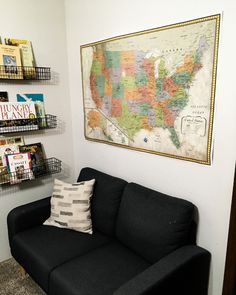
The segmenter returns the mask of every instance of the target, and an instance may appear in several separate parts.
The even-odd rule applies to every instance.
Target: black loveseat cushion
[[[101,246],[110,241],[109,238],[98,232],[94,232],[93,235],[82,233],[68,229],[63,229],[51,226],[41,225],[30,229],[26,230],[17,234],[13,237],[11,249],[13,257],[17,260],[34,279],[47,293],[48,289],[48,282],[50,273],[54,268],[67,261],[81,255],[85,254],[91,250]]]
[[[118,242],[113,242],[103,246],[60,266],[53,271],[50,277],[49,295],[67,294],[74,295],[111,295],[120,286],[150,266],[150,264],[139,256]]]
[[[152,263],[157,261],[164,256],[181,246],[187,243],[193,215],[194,205],[188,201],[168,196],[158,192],[139,185],[134,183],[131,183],[126,186],[122,199],[118,216],[117,225],[117,238],[128,247]]]
[[[103,233],[109,235],[114,235],[115,231],[115,226],[117,215],[118,210],[120,205],[121,198],[125,185],[126,187],[127,182],[119,178],[111,176],[91,168],[83,168],[80,173],[78,178],[78,182],[87,180],[96,179],[93,195],[91,202],[91,213],[93,228],[96,228]]]

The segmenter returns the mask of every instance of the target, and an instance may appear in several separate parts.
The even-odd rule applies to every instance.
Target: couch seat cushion
[[[67,229],[63,229],[51,226],[42,225],[31,229],[30,229],[15,235],[12,242],[12,253],[14,257],[46,292],[48,291],[48,280],[50,272],[56,267],[69,260],[88,252],[109,242],[109,238],[96,231],[93,235],[82,233]]]
[[[116,289],[149,266],[150,264],[130,250],[118,242],[112,242],[112,243],[105,245],[90,252],[85,255],[81,256],[62,265],[55,269],[51,274],[50,278],[49,295],[55,295],[61,294],[66,295],[111,295]]]

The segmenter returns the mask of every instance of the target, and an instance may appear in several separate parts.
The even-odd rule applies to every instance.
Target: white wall
[[[50,66],[52,71],[53,77],[52,81],[27,83],[21,82],[0,82],[0,91],[9,91],[9,98],[13,101],[17,93],[44,93],[45,97],[45,107],[47,113],[57,115],[60,121],[59,128],[54,130],[47,130],[43,132],[28,133],[24,138],[26,143],[41,142],[44,146],[47,157],[55,156],[63,161],[64,169],[69,177],[70,169],[72,165],[72,144],[71,121],[68,81],[68,72],[66,45],[64,5],[64,0],[43,0],[39,1],[35,0],[12,0],[10,1],[0,0],[0,5],[2,13],[0,19],[0,35],[2,38],[7,37],[27,39],[32,41],[37,64],[40,66]],[[18,205],[51,195],[52,183],[53,178],[47,177],[40,180],[36,180],[17,186],[8,187],[4,189],[0,188],[0,261],[10,257],[7,234],[6,217],[10,210]],[[64,175],[55,174],[55,177],[59,176],[64,178]]]
[[[226,250],[235,157],[236,139],[235,135],[236,95],[234,90],[236,61],[235,55],[236,49],[234,34],[236,23],[236,0],[197,0],[186,0],[170,1],[150,0],[144,1],[128,0],[101,0],[97,1],[91,0],[66,0],[66,16],[69,60],[69,72],[73,127],[75,170],[75,176],[83,166],[90,166],[161,191],[162,192],[191,200],[199,209],[199,219],[198,244],[208,249],[212,254],[212,263],[209,295],[220,295],[222,291],[223,274]],[[82,96],[80,64],[80,45],[110,37],[183,21],[222,12],[224,12],[223,25],[221,29],[221,41],[219,54],[214,135],[215,139],[214,148],[214,158],[212,166],[206,166],[120,148],[98,143],[86,141],[83,134],[83,119]]]

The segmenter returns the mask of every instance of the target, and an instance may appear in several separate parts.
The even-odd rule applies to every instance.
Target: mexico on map
[[[85,135],[87,139],[142,151],[205,164],[211,164],[212,135],[216,73],[220,15],[211,16],[181,23],[112,38],[81,46],[81,54],[85,125]]]

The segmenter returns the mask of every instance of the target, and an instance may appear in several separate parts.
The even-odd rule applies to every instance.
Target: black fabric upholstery
[[[83,181],[87,180],[96,179],[91,205],[91,212],[93,227],[96,228],[103,233],[109,235],[114,235],[115,230],[115,226],[117,214],[120,204],[122,194],[125,186],[127,182],[119,178],[111,176],[91,168],[83,168],[79,176],[78,181]]]
[[[193,216],[194,207],[192,203],[184,200],[168,196],[153,190],[144,187],[134,183],[131,183],[126,186],[122,199],[117,222],[117,238],[128,247],[152,263],[156,262],[165,255],[186,244],[189,237],[189,233]]]
[[[8,233],[10,245],[11,246],[12,239],[14,235],[20,232],[38,225],[42,224],[50,215],[50,197],[39,200],[29,203],[30,204],[23,205],[13,209],[8,215],[7,219],[8,227]]]
[[[93,235],[86,234],[75,231],[41,224],[50,216],[50,197],[15,208],[8,214],[8,229],[11,252],[13,256],[26,270],[48,295],[173,295],[207,295],[210,258],[209,252],[197,246],[191,245],[195,243],[195,229],[193,219],[194,206],[190,202],[168,196],[133,183],[128,184],[124,180],[111,176],[90,168],[83,168],[77,181],[96,179],[92,204]]]
[[[49,295],[110,295],[120,286],[141,272],[150,265],[150,264],[117,242],[112,243],[104,246],[90,252],[86,255],[77,258],[55,269],[50,276],[50,280]]]
[[[184,246],[166,256],[123,285],[113,293],[116,295],[173,295],[208,295],[208,277],[210,261],[210,253],[204,249],[196,246]]]
[[[93,235],[91,235],[82,233],[67,229],[63,229],[51,226],[41,225],[17,234],[13,238],[11,247],[13,256],[45,291],[48,292],[48,280],[50,273],[54,268],[63,263],[88,252],[109,242],[109,238],[96,231]]]

